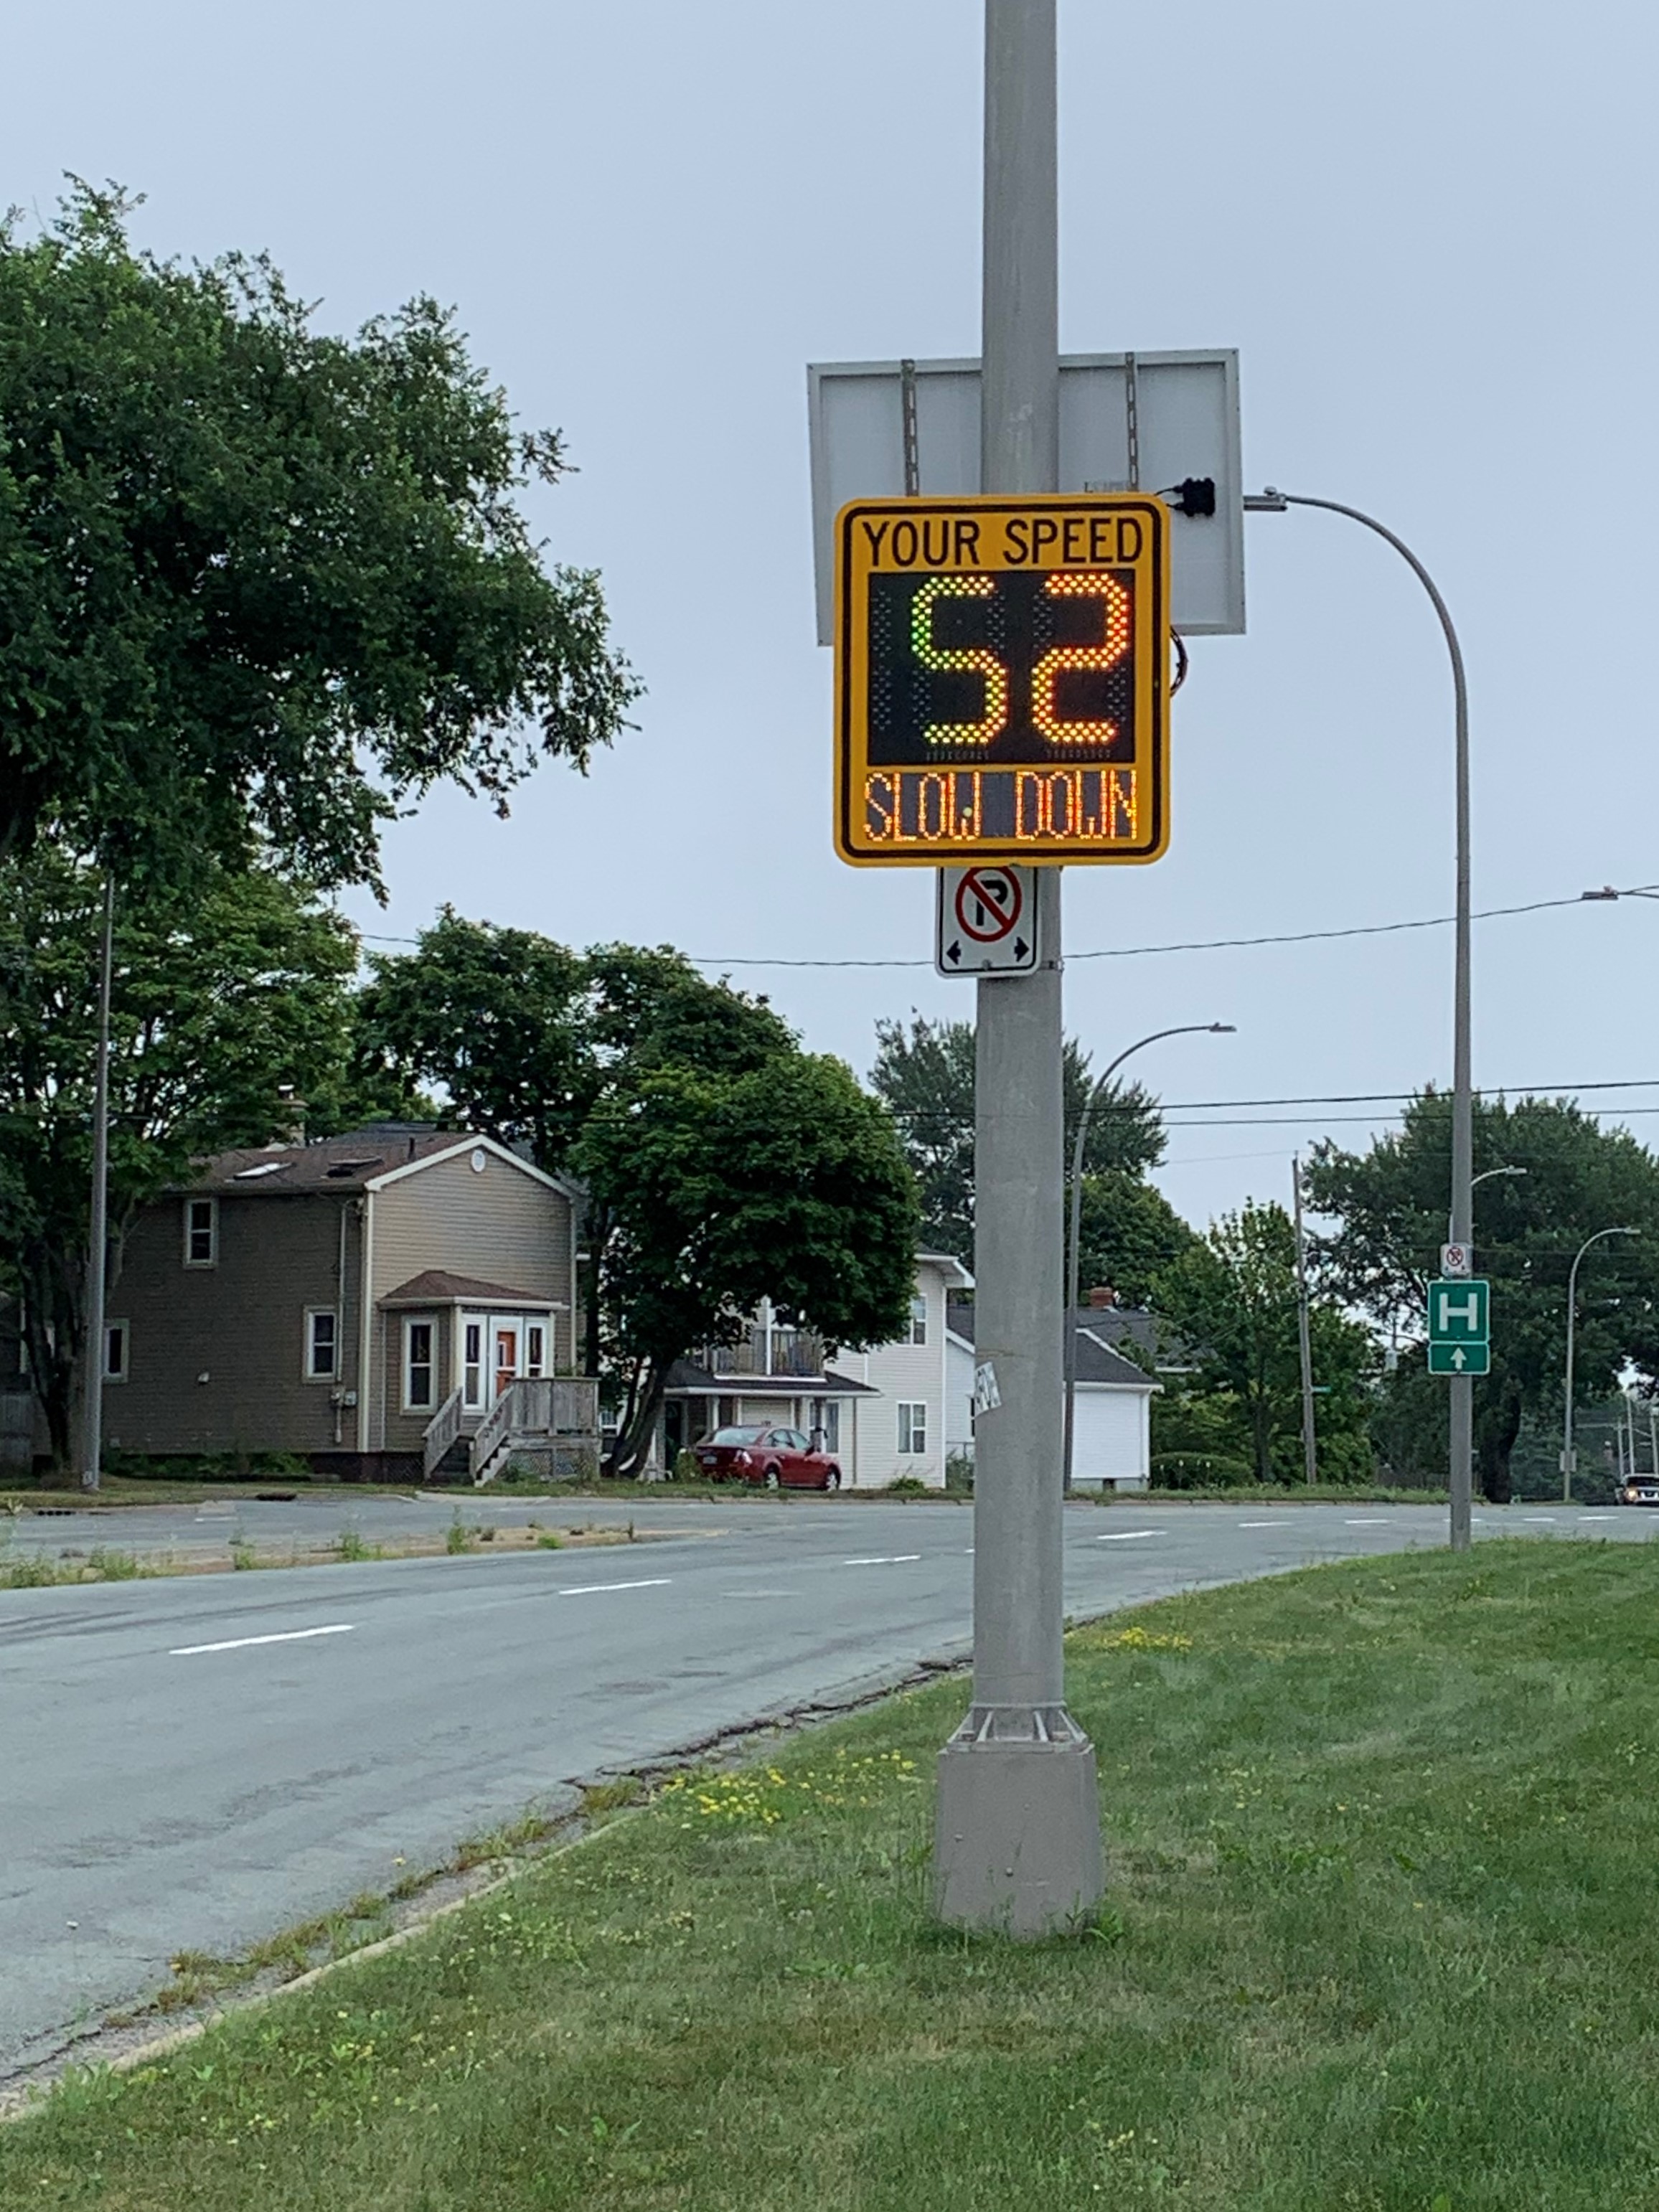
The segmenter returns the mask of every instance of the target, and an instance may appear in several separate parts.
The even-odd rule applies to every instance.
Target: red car
[[[832,1492],[840,1488],[840,1468],[828,1454],[814,1448],[806,1437],[796,1430],[768,1423],[722,1427],[693,1448],[698,1466],[712,1480],[733,1477],[769,1488],[806,1487]]]

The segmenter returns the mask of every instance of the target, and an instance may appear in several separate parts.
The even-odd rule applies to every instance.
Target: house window
[[[927,1449],[927,1407],[925,1402],[901,1402],[897,1404],[898,1450],[901,1455],[924,1453]]]
[[[217,1221],[217,1201],[211,1198],[194,1198],[185,1200],[184,1213],[184,1264],[188,1267],[208,1267],[216,1264]]]
[[[526,1373],[529,1377],[540,1377],[545,1372],[545,1324],[528,1322],[526,1326]]]
[[[465,1319],[462,1325],[462,1381],[464,1409],[470,1411],[482,1411],[484,1404],[483,1367],[483,1324],[480,1320]]]
[[[127,1379],[129,1358],[129,1324],[125,1321],[115,1321],[106,1323],[103,1377],[106,1382],[124,1382]]]
[[[404,1323],[404,1411],[418,1412],[431,1409],[434,1402],[434,1324],[431,1320],[408,1320]]]
[[[927,1304],[925,1296],[918,1295],[912,1299],[909,1342],[919,1346],[927,1342]]]
[[[334,1380],[337,1368],[337,1319],[334,1309],[307,1309],[305,1322],[306,1363],[305,1374],[307,1380]]]

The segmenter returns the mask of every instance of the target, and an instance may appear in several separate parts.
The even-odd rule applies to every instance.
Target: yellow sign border
[[[1155,494],[1134,493],[1068,495],[964,495],[953,498],[901,497],[852,501],[840,510],[835,523],[836,754],[835,842],[840,858],[854,866],[970,865],[980,861],[1025,865],[1146,865],[1162,857],[1169,843],[1170,639],[1169,510]],[[1134,651],[1137,779],[1143,781],[1150,822],[1145,838],[1108,847],[1095,840],[1057,835],[1042,840],[946,836],[874,840],[862,823],[868,760],[867,690],[868,581],[872,570],[854,529],[861,518],[921,523],[962,517],[1121,515],[1128,512],[1147,520],[1150,553],[1143,558],[1150,587],[1136,591]],[[1054,557],[1049,546],[1040,558],[975,564],[981,574],[1036,573],[1101,563]],[[999,763],[995,768],[1018,773],[1079,773],[1051,758],[1041,763]],[[927,574],[963,572],[918,561],[911,573]],[[970,774],[959,762],[947,767]]]

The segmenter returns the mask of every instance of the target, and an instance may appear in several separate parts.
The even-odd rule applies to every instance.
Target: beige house
[[[489,1139],[386,1122],[315,1144],[227,1153],[204,1164],[188,1186],[145,1208],[124,1240],[107,1304],[105,1433],[109,1445],[152,1455],[290,1453],[345,1478],[418,1480],[434,1467],[434,1443],[459,1448],[486,1423],[497,1433],[504,1402],[550,1404],[550,1392],[513,1394],[514,1385],[571,1374],[577,1364],[575,1227],[580,1194]]]

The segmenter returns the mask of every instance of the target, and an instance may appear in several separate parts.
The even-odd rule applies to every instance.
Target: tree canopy
[[[1586,1403],[1606,1398],[1627,1364],[1650,1378],[1659,1376],[1659,1162],[1625,1129],[1605,1129],[1570,1100],[1475,1100],[1474,1171],[1511,1166],[1525,1172],[1485,1180],[1475,1194],[1475,1265],[1492,1282],[1492,1373],[1475,1383],[1475,1445],[1480,1478],[1486,1496],[1500,1503],[1510,1495],[1510,1460],[1523,1418],[1559,1413],[1563,1389],[1567,1279],[1574,1255],[1587,1237],[1607,1226],[1630,1225],[1638,1234],[1599,1243],[1579,1269],[1575,1395]],[[1401,1126],[1357,1155],[1325,1144],[1310,1157],[1307,1183],[1314,1206],[1337,1226],[1314,1241],[1321,1273],[1334,1291],[1385,1332],[1414,1342],[1423,1337],[1427,1291],[1445,1237],[1450,1156],[1450,1100],[1431,1089],[1409,1104]],[[1443,1438],[1443,1408],[1417,1388],[1409,1355],[1390,1389],[1436,1409]]]
[[[1304,1476],[1295,1226],[1281,1206],[1249,1201],[1239,1212],[1224,1216],[1158,1275],[1155,1290],[1158,1311],[1176,1328],[1197,1364],[1188,1388],[1154,1408],[1157,1449],[1168,1455],[1241,1461],[1258,1483],[1293,1481]],[[1363,1479],[1371,1473],[1367,1380],[1376,1358],[1369,1332],[1328,1300],[1314,1300],[1310,1311],[1312,1366],[1317,1388],[1316,1427],[1321,1475],[1334,1481]]]
[[[118,1279],[120,1239],[134,1212],[182,1172],[193,1154],[267,1141],[285,1133],[302,1101],[338,1117],[354,1103],[343,1092],[356,937],[337,917],[270,870],[198,873],[188,887],[117,902],[113,951],[109,1216]],[[0,1285],[21,1295],[32,1374],[59,1464],[68,1458],[76,1372],[82,1352],[89,1209],[91,1121],[102,884],[99,872],[40,842],[27,858],[0,861]]]
[[[578,954],[535,934],[467,921],[447,909],[410,954],[378,957],[360,1008],[359,1068],[366,1080],[440,1085],[462,1122],[526,1147],[544,1168],[572,1170],[587,1184],[586,1298],[588,1365],[609,1369],[621,1418],[611,1470],[632,1474],[642,1462],[672,1362],[700,1346],[731,1341],[762,1298],[832,1341],[862,1344],[900,1334],[908,1316],[919,1221],[913,1182],[889,1115],[837,1062],[802,1054],[792,1032],[766,1002],[707,980],[673,950],[608,945]]]
[[[258,849],[316,884],[377,880],[379,829],[405,799],[446,778],[504,805],[540,750],[580,766],[618,731],[638,686],[611,644],[598,575],[541,562],[514,496],[531,480],[555,483],[567,465],[557,434],[520,431],[444,309],[423,297],[346,338],[325,334],[269,261],[234,255],[189,269],[132,248],[124,197],[76,185],[55,222],[39,236],[0,222],[0,854],[21,851],[43,830],[135,876],[182,867],[204,851],[239,865]]]
[[[966,1020],[930,1020],[913,1012],[910,1022],[878,1021],[878,1055],[870,1074],[871,1087],[893,1113],[920,1189],[926,1236],[937,1248],[968,1258],[973,1251],[975,1031]],[[1139,1084],[1114,1081],[1093,1107],[1085,1152],[1085,1185],[1096,1178],[1117,1177],[1137,1182],[1164,1157],[1164,1138],[1156,1099]],[[1094,1194],[1095,1278],[1123,1287],[1126,1276],[1115,1254],[1102,1249],[1115,1213],[1131,1224],[1138,1249],[1150,1224],[1150,1211],[1125,1205],[1122,1182]],[[1090,1057],[1074,1037],[1064,1046],[1065,1159],[1068,1180],[1075,1132],[1091,1087]],[[1179,1243],[1178,1228],[1169,1228],[1169,1242]],[[1091,1249],[1086,1226],[1084,1251]]]

